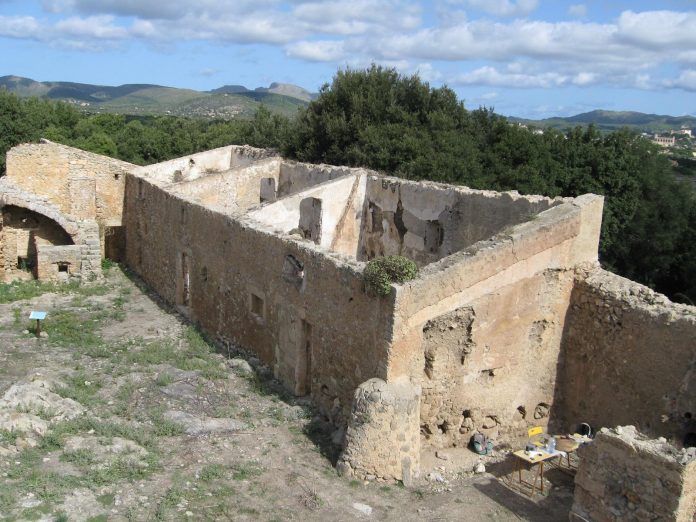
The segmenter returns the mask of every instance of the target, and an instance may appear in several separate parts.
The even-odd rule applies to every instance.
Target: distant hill
[[[544,128],[550,128],[563,129],[579,125],[584,126],[592,124],[605,131],[612,131],[624,127],[632,128],[638,131],[652,133],[680,129],[684,126],[691,129],[696,129],[696,117],[690,116],[674,116],[651,114],[636,112],[624,112],[599,110],[589,112],[563,118],[557,117],[538,120],[534,120],[511,117],[507,118],[511,121]]]
[[[268,88],[259,88],[251,90],[239,85],[228,85],[206,92],[148,84],[129,84],[118,86],[106,86],[68,82],[39,82],[31,79],[14,76],[2,76],[0,80],[0,87],[23,97],[34,96],[68,102],[87,112],[109,112],[127,114],[166,114],[186,116],[229,119],[251,117],[262,103],[271,111],[287,115],[295,114],[297,109],[306,105],[314,95],[295,85],[274,83]]]

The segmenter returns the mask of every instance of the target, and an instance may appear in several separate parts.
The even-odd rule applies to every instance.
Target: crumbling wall
[[[580,273],[573,291],[563,341],[562,375],[559,388],[563,396],[562,407],[558,410],[570,423],[587,422],[596,427],[630,423],[649,435],[673,438],[681,442],[688,433],[696,434],[696,388],[694,384],[696,377],[696,308],[672,303],[665,297],[639,284],[603,270]]]
[[[10,149],[7,154],[7,177],[15,186],[36,196],[44,198],[58,208],[62,213],[80,219],[95,219],[104,225],[116,226],[121,224],[125,175],[134,165],[115,159],[44,140],[37,144],[24,144]]]
[[[418,436],[420,388],[409,383],[408,379],[403,379],[398,382],[387,383],[380,379],[370,379],[358,387],[355,393],[350,419],[345,438],[345,448],[339,459],[337,466],[338,471],[343,474],[369,480],[379,479],[403,481],[404,485],[410,485],[420,471],[420,453]]]
[[[287,233],[299,229],[307,239],[311,239],[323,248],[355,256],[361,227],[362,205],[365,191],[366,175],[358,175],[340,178],[311,187],[300,193],[285,197],[280,200],[249,213],[250,217],[269,227]],[[316,218],[317,201],[320,209],[320,219]],[[309,229],[319,228],[314,236]]]
[[[213,209],[228,213],[246,209],[260,204],[261,179],[277,179],[280,165],[280,158],[268,158],[257,162],[250,166],[236,167],[220,173],[199,177],[191,181],[178,183],[171,189],[172,192]]]
[[[504,229],[530,219],[536,214],[562,202],[538,196],[521,196],[515,192],[503,193],[473,190],[468,188],[424,182],[411,182],[394,178],[370,176],[367,184],[365,206],[364,228],[358,255],[359,259],[367,260],[384,255],[403,255],[412,259],[420,266],[433,262],[498,233]]]
[[[301,163],[291,161],[283,160],[280,166],[277,182],[277,192],[276,196],[278,199],[298,193],[324,182],[355,174],[365,173],[364,169],[356,169],[348,167],[332,166],[329,165]]]
[[[575,522],[588,521],[612,521],[635,520],[639,521],[692,522],[696,514],[696,455],[695,449],[678,451],[664,440],[652,440],[642,435],[631,425],[612,429],[601,429],[593,442],[579,449],[580,463],[575,480],[574,500],[570,520]]]
[[[418,278],[396,288],[394,332],[389,357],[389,380],[406,374],[422,386],[421,423],[424,444],[439,447],[466,444],[474,431],[482,431],[502,443],[518,444],[530,426],[549,424],[556,394],[557,361],[575,269],[578,264],[595,264],[602,209],[602,197],[584,196],[541,213],[535,219],[511,228],[508,233],[478,243],[463,251],[423,268]],[[577,245],[594,245],[594,249],[579,249]]]
[[[204,329],[222,340],[232,341],[254,353],[274,368],[277,376],[293,391],[308,391],[322,410],[337,424],[345,423],[355,388],[366,379],[385,376],[387,344],[393,303],[388,299],[369,296],[364,291],[361,265],[348,256],[332,253],[311,242],[273,233],[272,229],[242,217],[229,216],[181,199],[145,180],[129,176],[126,189],[127,264],[167,301],[176,305]]]
[[[550,408],[554,401],[557,362],[565,312],[572,284],[572,272],[549,270],[520,280],[472,301],[465,306],[427,321],[423,327],[424,368],[421,373],[423,393],[421,412],[421,427],[424,445],[433,447],[466,446],[474,433],[481,432],[498,442],[513,441],[526,437],[527,429],[533,426],[548,427]]]
[[[197,153],[152,165],[138,168],[133,171],[138,175],[145,177],[153,183],[161,185],[167,185],[184,181],[191,181],[207,175],[223,172],[239,167],[247,166],[259,161],[276,155],[275,151],[268,149],[259,149],[244,145],[245,146],[228,146]]]

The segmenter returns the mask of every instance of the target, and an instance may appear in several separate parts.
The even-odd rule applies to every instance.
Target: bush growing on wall
[[[384,296],[390,293],[392,283],[403,283],[413,279],[417,275],[418,269],[417,265],[411,260],[403,256],[393,255],[394,256],[378,257],[369,261],[363,275],[367,290],[378,295]]]

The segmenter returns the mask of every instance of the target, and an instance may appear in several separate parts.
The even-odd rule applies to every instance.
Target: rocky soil
[[[109,270],[105,282],[79,287],[0,285],[0,356],[0,520],[90,521],[213,520],[309,521],[388,520],[519,520],[550,521],[567,520],[572,494],[572,478],[548,472],[550,495],[530,498],[511,489],[499,478],[510,471],[501,454],[484,462],[489,472],[473,473],[480,458],[467,450],[451,450],[423,456],[423,475],[411,489],[397,484],[369,483],[338,477],[332,464],[338,450],[331,442],[331,427],[303,400],[288,396],[259,362],[233,353],[218,354],[197,331],[116,267]],[[36,339],[28,315],[31,310],[46,310],[49,316],[42,328],[49,336]]]

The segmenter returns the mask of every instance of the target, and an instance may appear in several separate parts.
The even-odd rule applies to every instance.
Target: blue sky
[[[696,116],[696,0],[639,1],[457,0],[418,1],[414,0],[195,0],[0,0],[0,75],[12,74],[40,80],[58,80],[102,84],[149,83],[205,90],[228,84],[240,84],[252,88],[275,81],[293,83],[315,92],[341,67],[362,68],[373,62],[391,66],[406,74],[417,72],[434,86],[446,84],[454,89],[469,108],[491,106],[503,114],[534,118],[574,114],[598,108]]]

